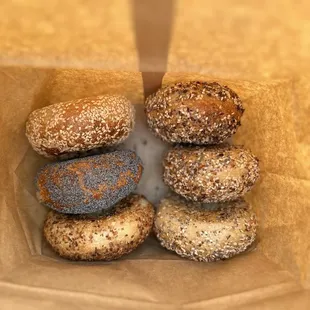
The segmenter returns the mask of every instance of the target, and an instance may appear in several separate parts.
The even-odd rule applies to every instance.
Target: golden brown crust
[[[201,145],[206,144],[214,144],[221,143],[235,133],[240,124],[240,120],[244,110],[240,99],[233,91],[226,86],[222,86],[216,82],[212,83],[193,81],[191,82],[179,83],[162,88],[152,95],[147,98],[145,108],[149,127],[155,134],[165,141],[172,143],[181,143]]]
[[[205,202],[221,202],[234,200],[242,196],[252,188],[259,175],[259,170],[258,159],[249,151],[239,146],[232,146],[225,144],[223,145],[204,147],[175,147],[168,152],[163,162],[164,168],[164,181],[171,189],[185,198],[192,201]]]
[[[40,154],[48,158],[58,158],[65,155],[71,157],[75,156],[80,152],[84,152],[95,148],[104,147],[109,147],[117,144],[126,139],[132,130],[134,125],[134,109],[131,103],[123,96],[109,95],[104,95],[54,104],[34,111],[30,115],[26,124],[26,135],[33,148]]]
[[[131,252],[141,244],[148,236],[152,228],[154,217],[154,208],[142,195],[131,195],[119,202],[109,214],[75,215],[62,214],[54,211],[50,211],[44,224],[44,236],[56,253],[65,258],[72,260],[86,260],[90,261],[101,260],[109,261],[120,257]]]
[[[174,251],[181,256],[192,260],[208,262],[229,258],[244,251],[255,241],[257,226],[256,216],[247,203],[242,199],[231,202],[216,204],[204,204],[189,202],[179,196],[174,195],[162,200],[158,208],[154,224],[154,231],[162,246],[170,250]]]

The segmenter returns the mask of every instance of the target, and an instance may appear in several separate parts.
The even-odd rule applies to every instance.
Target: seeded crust
[[[89,261],[102,260],[109,261],[120,257],[131,252],[141,244],[148,236],[152,228],[154,217],[154,208],[143,196],[137,195],[131,195],[119,202],[109,214],[93,214],[89,216],[63,214],[53,211],[49,212],[44,225],[44,236],[56,253],[65,258],[72,260],[85,260]]]
[[[179,83],[162,88],[147,98],[145,108],[148,126],[154,134],[163,140],[170,143],[179,143],[200,145],[209,144],[217,144],[222,142],[233,135],[240,124],[240,120],[243,113],[244,109],[238,95],[226,86],[222,86],[215,82],[211,83],[195,81],[190,82]]]
[[[55,104],[33,111],[28,118],[26,125],[26,135],[30,143],[35,151],[47,158],[68,158],[78,156],[78,153],[101,147],[109,147],[121,143],[128,137],[134,126],[134,108],[130,101],[123,96],[111,95],[106,95],[94,97],[86,98]]]
[[[36,179],[37,197],[40,202],[50,208],[62,213],[81,214],[96,212],[103,209],[108,209],[135,190],[141,178],[143,170],[142,161],[133,151],[127,150],[122,150],[111,153],[49,164],[42,168],[38,174]]]
[[[169,151],[163,163],[164,169],[164,182],[174,191],[188,200],[207,203],[231,201],[241,197],[252,188],[259,176],[259,165],[258,160],[250,151],[245,149],[240,146],[233,146],[226,144],[206,147],[185,147],[179,146],[174,148]]]
[[[209,262],[226,259],[236,255],[244,251],[255,241],[257,226],[256,216],[247,203],[242,199],[231,202],[216,204],[202,204],[187,201],[179,196],[174,195],[161,201],[155,217],[154,231],[162,246],[174,252],[183,257],[197,261]]]

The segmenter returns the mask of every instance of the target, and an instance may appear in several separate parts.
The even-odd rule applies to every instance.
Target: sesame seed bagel
[[[127,150],[122,150],[106,154],[93,156],[61,162],[48,164],[42,168],[36,176],[37,197],[40,202],[50,208],[62,213],[81,214],[96,212],[104,209],[108,209],[135,190],[142,176],[143,168],[141,160],[133,151]]]
[[[215,204],[205,204],[189,202],[178,196],[174,195],[161,201],[155,218],[154,231],[162,246],[170,250],[175,252],[181,256],[192,260],[210,262],[229,258],[246,250],[253,242],[256,236],[257,223],[255,215],[248,204],[242,199],[230,202]]]
[[[226,144],[222,145],[205,147],[176,147],[170,150],[163,162],[164,168],[164,182],[174,191],[188,200],[207,203],[214,202],[221,202],[234,200],[242,196],[252,188],[259,175],[259,167],[258,160],[250,151],[245,149],[240,146],[234,146]]]
[[[240,120],[244,110],[241,101],[236,93],[226,86],[222,86],[215,82],[211,83],[195,81],[190,82],[179,83],[162,88],[147,98],[145,110],[146,112],[148,125],[155,135],[159,137],[163,140],[170,143],[180,143],[201,145],[206,144],[217,144],[222,142],[233,135],[240,124]]]
[[[137,195],[131,195],[119,202],[109,214],[75,215],[62,214],[54,211],[50,211],[44,224],[44,236],[56,253],[65,258],[72,260],[86,260],[90,261],[99,260],[103,260],[107,261],[116,259],[132,251],[140,245],[148,236],[152,228],[154,217],[154,208],[143,196]]]
[[[111,95],[100,96],[80,99],[51,105],[34,111],[30,114],[26,124],[26,135],[30,143],[35,151],[47,158],[57,158],[62,155],[66,154],[67,158],[76,156],[77,152],[83,152],[95,148],[112,146],[120,143],[128,137],[134,126],[134,108],[130,101],[123,96]]]

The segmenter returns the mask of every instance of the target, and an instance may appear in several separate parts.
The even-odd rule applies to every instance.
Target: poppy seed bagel
[[[72,260],[86,260],[91,261],[102,260],[109,261],[120,257],[132,251],[140,245],[148,236],[152,228],[154,217],[154,208],[142,195],[131,195],[117,203],[109,213],[85,215],[76,215],[62,214],[55,211],[50,211],[44,224],[44,236],[56,253],[65,258]]]
[[[258,160],[250,151],[239,146],[234,146],[226,144],[217,146],[201,147],[175,147],[168,152],[163,162],[164,168],[164,182],[174,191],[188,200],[207,203],[229,201],[234,200],[242,196],[252,188],[259,176],[259,167]]]
[[[133,151],[127,150],[121,150],[110,153],[82,158],[61,162],[48,164],[41,169],[37,175],[36,179],[37,197],[40,202],[50,208],[62,213],[82,214],[96,212],[104,209],[108,209],[135,190],[142,176],[143,168],[141,160]]]
[[[154,224],[154,231],[162,246],[170,250],[175,252],[181,256],[192,260],[208,262],[226,259],[245,251],[253,242],[256,236],[257,225],[256,216],[247,203],[242,199],[230,202],[215,204],[205,204],[189,202],[179,196],[174,195],[170,197],[162,200],[158,208]]]
[[[145,104],[145,108],[148,126],[154,134],[163,140],[170,143],[177,143],[201,145],[208,144],[217,144],[222,142],[233,135],[240,124],[240,120],[244,110],[241,101],[236,93],[226,86],[222,86],[215,82],[211,83],[195,81],[179,83],[164,87],[148,97]]]
[[[134,125],[134,108],[130,101],[123,96],[111,95],[104,95],[102,96],[92,97],[68,101],[47,106],[32,112],[29,116],[26,125],[26,135],[34,150],[45,157],[57,159],[64,154],[66,158],[74,157],[79,152],[87,151],[99,147],[107,147],[116,145],[122,142],[128,137],[132,130]]]

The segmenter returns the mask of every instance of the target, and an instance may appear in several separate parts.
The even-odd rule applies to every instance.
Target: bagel
[[[154,208],[142,195],[131,195],[115,205],[113,209],[108,212],[86,215],[76,215],[62,214],[55,211],[50,211],[44,224],[44,236],[55,252],[65,259],[94,261],[99,260],[109,261],[120,257],[131,252],[139,246],[148,236],[152,228],[154,216]]]
[[[91,97],[59,103],[47,106],[32,112],[28,118],[26,125],[26,135],[34,150],[45,157],[53,159],[77,157],[80,152],[85,152],[92,149],[103,147],[108,147],[116,145],[122,142],[128,137],[132,130],[134,125],[134,108],[130,101],[123,96],[113,95],[102,95],[104,96]]]
[[[175,147],[168,152],[163,162],[164,170],[163,180],[173,191],[187,199],[193,201],[209,203],[214,202],[221,202],[234,200],[241,197],[251,189],[259,176],[259,166],[258,159],[248,150],[240,146],[233,146],[226,144],[217,146],[201,147]]]
[[[257,227],[257,221],[254,213],[246,202],[242,199],[230,202],[215,204],[205,204],[189,202],[179,196],[174,195],[161,201],[155,217],[154,228],[155,233],[162,246],[176,253],[181,256],[192,260],[209,262],[226,259],[234,256],[246,250],[252,244],[255,239]]]
[[[226,86],[223,86],[215,82],[211,83],[195,81],[180,83],[167,86],[160,89],[154,94],[150,95],[147,99],[145,105],[148,126],[154,134],[163,140],[170,143],[176,143],[202,145],[207,144],[217,144],[223,142],[234,134],[240,125],[240,120],[244,110],[241,100],[236,93]]]
[[[48,164],[41,169],[37,175],[36,180],[36,184],[37,190],[36,195],[39,201],[44,205],[61,213],[81,214],[97,212],[103,209],[107,209],[112,208],[114,204],[124,198],[136,189],[142,175],[143,169],[142,162],[135,152],[128,150],[121,150],[110,153]]]

